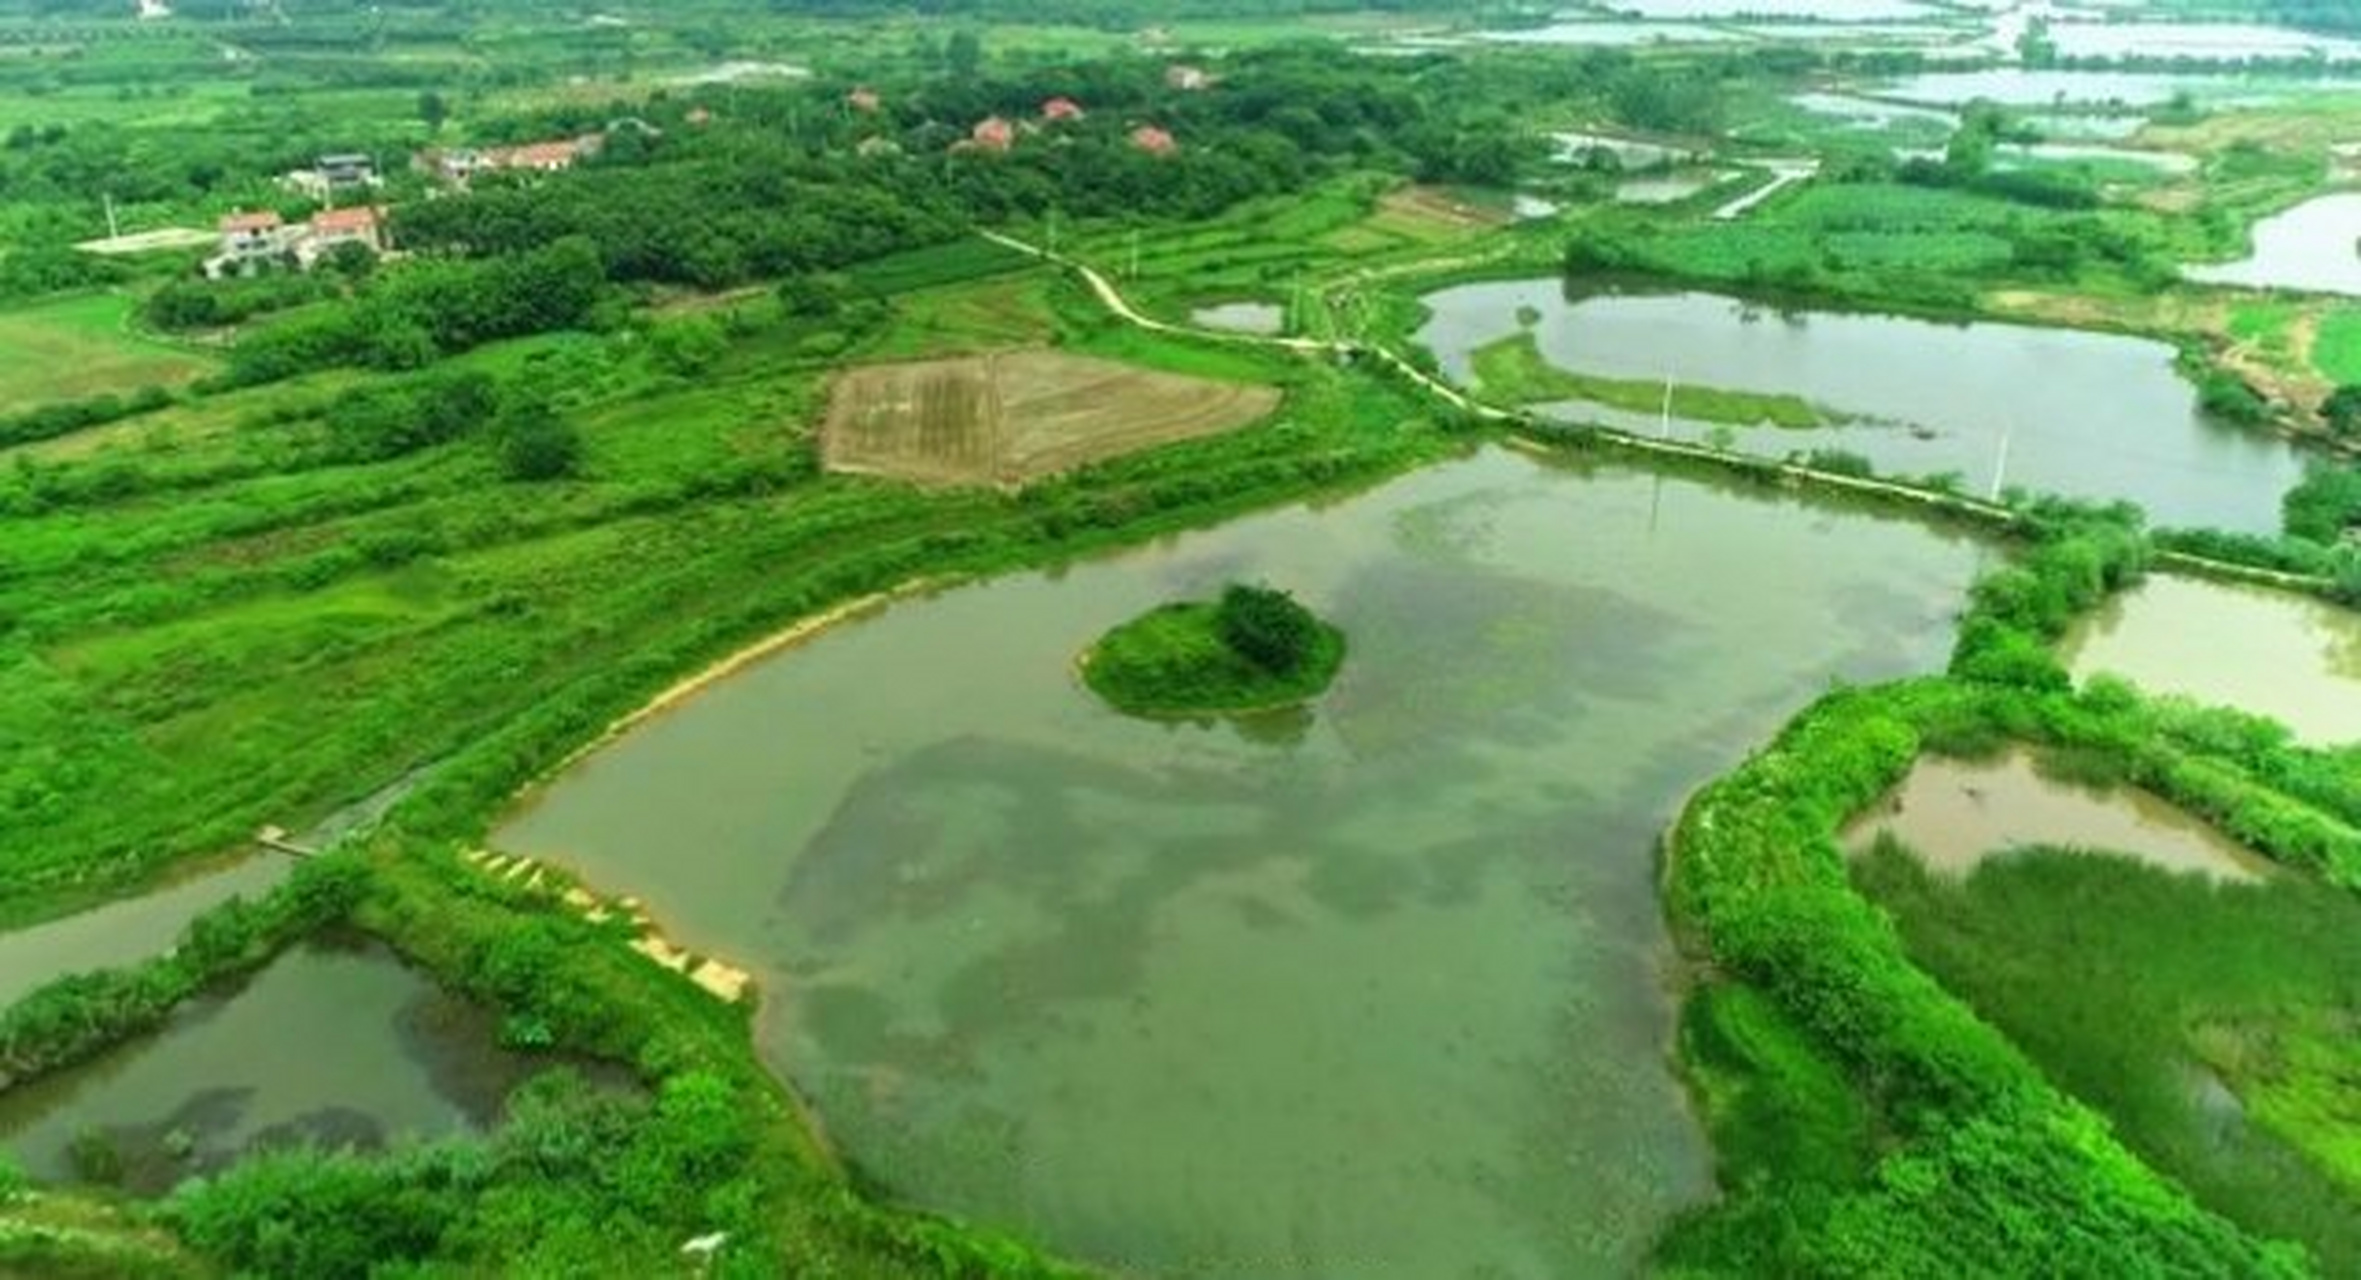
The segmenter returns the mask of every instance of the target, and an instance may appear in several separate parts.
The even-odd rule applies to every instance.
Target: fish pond
[[[2258,222],[2252,230],[2253,252],[2245,259],[2229,263],[2187,267],[2183,272],[2190,280],[2206,283],[2361,296],[2361,193],[2346,193],[2314,198]]]
[[[2270,863],[2206,824],[2148,792],[2130,786],[2101,790],[2046,775],[2026,751],[2010,751],[1987,761],[1923,757],[1900,786],[1847,827],[1845,844],[1859,852],[1888,832],[1937,871],[1962,876],[1992,857],[2027,848],[2090,850],[2132,857],[2172,872],[2194,872],[2225,881],[2250,881],[2270,874]]]
[[[2301,477],[2301,454],[2282,439],[2211,420],[2199,410],[2195,389],[2176,372],[2169,345],[2131,337],[1993,323],[1951,324],[1870,314],[1777,309],[1716,294],[1579,292],[1555,278],[1460,286],[1425,296],[1430,318],[1417,336],[1454,380],[1472,380],[1476,352],[1526,333],[1549,366],[1630,391],[1639,384],[1674,383],[1805,402],[1821,410],[1818,427],[1735,427],[1656,413],[1660,395],[1640,395],[1644,410],[1584,398],[1547,409],[1558,416],[1696,440],[1714,439],[1766,457],[1829,448],[1859,455],[1887,475],[1955,474],[1968,492],[1988,493],[1995,483],[2079,497],[2135,500],[2160,524],[2276,532],[2283,493]]]
[[[184,1004],[159,1030],[115,1047],[86,1065],[0,1093],[0,1143],[30,1174],[55,1181],[99,1180],[150,1194],[263,1146],[303,1141],[374,1148],[402,1136],[432,1138],[486,1125],[496,1118],[504,1098],[538,1063],[497,1047],[492,1017],[413,972],[379,943],[333,934],[295,947],[243,984]]]
[[[2077,678],[2103,673],[2117,674],[2148,690],[2268,716],[2287,726],[2299,741],[2320,745],[2361,742],[2361,614],[2307,597],[2250,586],[2155,574],[2134,590],[2109,601],[2077,625],[2064,642],[2063,654]]]
[[[1778,495],[1488,450],[1356,494],[1266,513],[1120,554],[905,599],[748,668],[581,762],[527,804],[497,839],[640,897],[683,943],[754,968],[762,981],[761,1051],[811,1099],[847,1155],[893,1196],[1008,1227],[1119,1273],[1539,1277],[1630,1273],[1668,1217],[1710,1194],[1710,1153],[1670,1069],[1671,958],[1655,891],[1654,840],[1689,791],[1726,769],[1835,680],[1877,680],[1942,664],[1960,591],[1989,551],[1924,527]],[[1074,657],[1109,627],[1167,599],[1200,597],[1233,579],[1281,585],[1346,632],[1350,648],[1337,686],[1309,709],[1245,721],[1147,721],[1110,712],[1075,679]]]

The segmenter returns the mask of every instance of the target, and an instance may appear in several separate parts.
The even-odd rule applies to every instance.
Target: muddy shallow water
[[[2160,798],[2130,786],[2101,791],[2044,776],[2028,753],[2014,750],[1987,761],[1923,758],[1899,787],[1847,826],[1842,843],[1859,852],[1888,831],[1936,870],[1963,876],[1987,859],[2030,847],[2087,850],[2126,855],[2173,872],[2196,872],[2227,881],[2255,881],[2270,873],[2269,862]]]

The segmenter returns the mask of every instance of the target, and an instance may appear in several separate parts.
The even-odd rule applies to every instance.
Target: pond
[[[1670,949],[1655,894],[1654,839],[1690,790],[1732,765],[1833,680],[1874,680],[1941,665],[1960,591],[1984,552],[1926,528],[1785,498],[1614,469],[1583,470],[1489,449],[1359,493],[1254,516],[1122,554],[909,599],[748,669],[579,764],[499,833],[502,847],[566,862],[606,889],[642,896],[675,937],[757,969],[766,993],[758,1040],[769,1061],[807,1092],[850,1157],[894,1195],[1022,1231],[1057,1250],[1128,1273],[1541,1277],[1632,1272],[1667,1217],[1710,1193],[1710,1154],[1670,1071]],[[1232,723],[1147,722],[1110,713],[1078,686],[1073,659],[1105,629],[1163,600],[1209,594],[1227,580],[1262,580],[1291,590],[1350,636],[1340,683],[1307,713]]]
[[[1793,21],[1852,22],[1944,18],[1941,10],[1914,0],[1779,0],[1774,4],[1763,0],[1605,0],[1602,7],[1623,15],[1653,20],[1672,19],[1720,19],[1753,18],[1771,14]]]
[[[1655,44],[1696,44],[1735,41],[1744,37],[1724,29],[1694,24],[1597,21],[1555,23],[1539,27],[1477,32],[1476,39],[1497,43],[1580,46],[1633,46]]]
[[[1201,307],[1191,311],[1191,321],[1200,327],[1262,335],[1276,335],[1284,329],[1285,313],[1283,306],[1272,303],[1241,301]]]
[[[2160,74],[1999,69],[1933,72],[1908,77],[1878,90],[1880,95],[1917,103],[1956,106],[1982,99],[2009,106],[2041,106],[2056,103],[2158,105],[2170,102],[2177,93],[2197,86],[2191,77]]]
[[[2126,855],[2176,873],[2196,873],[2226,881],[2254,881],[2271,873],[2270,862],[2151,793],[2127,786],[2103,791],[2044,776],[2029,753],[2015,749],[1988,761],[1923,757],[1899,787],[1847,826],[1842,842],[1856,853],[1867,850],[1887,831],[1939,872],[1962,876],[1992,857],[2028,847],[2087,850]]]
[[[1659,205],[1675,203],[1705,191],[1721,181],[1721,175],[1711,172],[1690,172],[1660,176],[1626,179],[1617,184],[1612,194],[1616,203],[1630,205]]]
[[[2192,281],[2259,288],[2275,288],[2361,296],[2361,192],[2316,197],[2258,222],[2253,229],[2254,250],[2247,259],[2233,263],[2187,267],[2183,274]]]
[[[122,1165],[121,1185],[143,1193],[161,1192],[188,1175],[219,1167],[255,1147],[301,1140],[376,1147],[399,1135],[432,1137],[489,1124],[511,1088],[534,1070],[537,1062],[496,1048],[491,1016],[442,991],[377,943],[332,936],[298,945],[237,989],[198,998],[180,1008],[158,1032],[121,1044],[86,1065],[0,1094],[0,1139],[28,1172],[48,1180],[76,1180],[81,1174],[72,1150],[87,1132]]]
[[[162,884],[82,912],[0,934],[0,1009],[51,981],[67,975],[131,965],[169,951],[192,920],[235,896],[258,900],[294,872],[295,860],[279,852],[260,851],[183,867]],[[421,767],[362,799],[337,809],[292,838],[300,846],[320,850],[371,827],[415,788],[429,770]]]
[[[2141,586],[2103,605],[2069,634],[2062,651],[2077,678],[2102,672],[2120,675],[2151,691],[2244,710],[2281,721],[2301,740],[2315,745],[2361,741],[2361,615],[2315,599],[2253,586],[2154,574]]]
[[[125,966],[169,951],[191,920],[233,897],[260,898],[294,871],[295,861],[281,854],[268,853],[196,868],[154,890],[56,920],[0,934],[0,1009],[64,975]]]
[[[1603,157],[1609,159],[1614,167],[1636,169],[1689,161],[1700,158],[1700,153],[1668,144],[1588,132],[1560,132],[1549,135],[1557,147],[1556,159],[1562,163],[1594,165]]]
[[[2046,34],[2060,56],[2071,58],[2138,58],[2220,60],[2322,59],[2339,62],[2361,57],[2361,42],[2277,27],[2228,23],[2129,22],[2052,22]]]
[[[2301,456],[2288,442],[2207,419],[2166,344],[2123,336],[1990,323],[1958,325],[1876,315],[1770,309],[1717,294],[1570,293],[1558,279],[1451,287],[1422,299],[1432,316],[1416,338],[1435,353],[1448,377],[1465,382],[1473,351],[1519,332],[1521,314],[1539,316],[1531,331],[1544,358],[1576,373],[1627,380],[1661,380],[1749,392],[1791,393],[1861,420],[1823,429],[1717,428],[1674,418],[1670,433],[1689,439],[1727,438],[1733,447],[1770,456],[1825,447],[1860,454],[1886,474],[1958,473],[1970,493],[1987,493],[1997,473],[2005,484],[2081,497],[2134,500],[2159,524],[2276,532],[2281,496],[2301,475]],[[1574,403],[1551,412],[1653,434],[1667,429],[1658,416]]]

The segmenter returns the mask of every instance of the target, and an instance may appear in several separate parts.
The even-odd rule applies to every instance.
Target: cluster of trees
[[[215,328],[242,323],[255,317],[332,297],[339,288],[334,276],[278,272],[216,282],[187,277],[170,280],[147,298],[141,313],[148,323],[160,329],[176,331]]]
[[[1320,639],[1321,623],[1287,592],[1266,586],[1233,583],[1226,587],[1216,606],[1215,623],[1222,639],[1233,652],[1271,673],[1283,675],[1295,671],[1309,658]]]
[[[598,250],[587,238],[573,237],[523,252],[479,259],[432,258],[372,277],[346,302],[260,330],[236,344],[225,376],[233,385],[262,382],[339,364],[410,370],[491,340],[566,329],[599,327],[613,318],[601,308],[609,299],[606,267]]]

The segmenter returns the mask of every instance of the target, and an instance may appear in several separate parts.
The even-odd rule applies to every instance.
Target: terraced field
[[[1271,413],[1281,399],[1275,389],[1155,372],[1120,363],[1047,351],[1022,351],[951,359],[865,366],[844,373],[834,388],[823,434],[823,457],[830,470],[884,475],[931,484],[1016,484],[1147,447],[1228,432]]]

